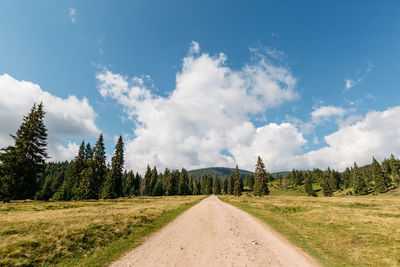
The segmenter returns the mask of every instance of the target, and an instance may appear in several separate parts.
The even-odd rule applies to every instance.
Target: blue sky
[[[94,143],[100,131],[105,134],[108,155],[112,155],[115,136],[122,134],[127,142],[127,168],[142,169],[148,163],[163,167],[190,168],[220,165],[231,166],[236,163],[251,170],[257,153],[262,155],[272,172],[293,168],[332,167],[341,169],[355,161],[367,164],[373,155],[381,159],[391,154],[400,155],[400,142],[397,122],[388,128],[377,123],[398,116],[400,68],[400,3],[396,1],[241,1],[62,1],[3,1],[0,10],[0,90],[6,96],[0,104],[3,114],[0,118],[0,142],[3,147],[11,141],[6,135],[15,131],[23,115],[28,111],[33,101],[52,101],[49,117],[49,152],[55,160],[71,159],[81,139]],[[245,66],[252,66],[267,76],[264,84],[271,82],[271,87],[264,87],[258,109],[254,111],[250,107],[231,109],[237,102],[229,100],[236,90],[247,90],[245,96],[260,97],[258,85],[236,86],[231,78],[223,82],[224,95],[208,91],[215,77],[206,75],[207,88],[198,87],[199,64],[207,68],[215,62],[219,71],[226,67],[230,76],[240,75],[244,84],[251,83],[260,78],[245,71]],[[193,100],[206,101],[210,98],[221,97],[218,101],[227,104],[222,108],[232,122],[220,127],[211,121],[220,113],[210,112],[210,122],[197,117],[196,112],[207,114],[200,109],[187,108],[182,99],[170,97],[175,94],[186,96],[189,104]],[[150,96],[143,101],[126,97],[135,86]],[[160,114],[171,114],[162,120],[171,120],[164,128],[150,125],[157,124],[153,117],[161,118]],[[286,75],[282,81],[279,74],[269,72],[270,68],[284,70]],[[66,116],[67,107],[71,108],[80,119]],[[180,86],[177,82],[177,74],[190,80]],[[235,122],[243,127],[231,133]],[[184,70],[184,59],[193,59]],[[180,111],[194,116],[175,116]],[[32,84],[40,86],[40,92],[33,90]],[[165,143],[158,140],[158,135],[166,139]],[[178,149],[171,148],[173,144],[183,146]],[[124,87],[115,80],[129,84]],[[273,92],[274,84],[281,89]],[[209,94],[198,94],[199,89]],[[225,57],[219,61],[221,52]],[[275,101],[278,94],[281,100]]]

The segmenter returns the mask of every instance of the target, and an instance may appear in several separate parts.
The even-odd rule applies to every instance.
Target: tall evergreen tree
[[[241,196],[242,194],[243,186],[243,182],[242,177],[239,171],[238,166],[237,164],[236,167],[234,174],[234,195],[237,196]]]
[[[171,195],[172,195],[173,190],[172,185],[172,176],[170,170],[167,168],[166,167],[164,172],[163,179],[163,188],[164,194],[168,196]]]
[[[307,171],[304,176],[304,181],[305,191],[308,196],[318,197],[312,186],[312,175],[310,171]]]
[[[396,186],[400,186],[400,161],[396,159],[395,159],[393,154],[392,153],[390,159],[390,164],[392,173],[393,181],[398,185]]]
[[[151,174],[150,185],[149,183],[148,193],[146,193],[150,196],[153,195],[153,191],[157,181],[158,177],[158,173],[156,167],[154,166],[152,171]]]
[[[135,191],[137,188],[135,188],[135,176],[132,170],[125,175],[124,174],[125,178],[123,188],[123,195],[126,196],[131,196],[135,194],[136,194]]]
[[[371,164],[372,177],[375,183],[375,192],[378,193],[383,193],[387,192],[388,188],[388,185],[386,181],[385,176],[380,165],[377,160],[373,157],[372,166]]]
[[[363,195],[368,193],[368,189],[364,179],[363,178],[360,170],[355,162],[354,161],[353,174],[353,183],[354,191],[356,195]]]
[[[187,172],[183,167],[182,170],[180,174],[178,185],[178,195],[188,195],[189,193],[189,189],[188,182],[189,184],[188,174]]]
[[[152,172],[149,166],[150,165],[147,165],[147,169],[145,173],[144,177],[141,184],[141,195],[143,195],[147,196],[149,191],[151,176],[152,176]]]
[[[228,179],[225,175],[223,183],[223,190],[224,194],[228,194]]]
[[[234,177],[233,173],[231,173],[228,178],[228,181],[227,194],[232,195],[234,194]]]
[[[152,196],[161,196],[163,195],[163,191],[162,178],[160,174],[157,178],[155,185],[153,189]]]
[[[103,186],[102,195],[103,199],[113,199],[122,196],[122,178],[124,162],[124,144],[121,135],[118,140],[116,145],[114,154],[111,161],[111,170],[109,171]]]
[[[101,194],[101,190],[107,173],[105,149],[102,134],[100,134],[99,138],[93,150],[94,154],[93,158],[86,162],[86,167],[81,173],[81,179],[79,183],[79,187],[75,196],[76,199],[98,199]]]
[[[333,179],[333,175],[330,170],[329,167],[328,169],[324,174],[322,182],[322,188],[324,196],[329,197],[333,196],[333,184],[334,184],[332,180]]]
[[[20,126],[15,135],[10,135],[14,140],[14,145],[3,149],[0,155],[1,168],[0,187],[0,196],[3,200],[16,199],[24,199],[28,198],[33,199],[38,188],[37,179],[39,174],[44,170],[45,162],[47,155],[46,149],[47,145],[47,130],[44,123],[44,118],[45,114],[42,102],[37,106],[34,104],[29,114],[23,118],[23,122]]]
[[[221,192],[221,187],[220,180],[217,172],[214,179],[213,189],[213,193],[216,195],[220,194]]]
[[[349,168],[347,167],[343,173],[342,172],[342,177],[344,188],[348,188],[352,186],[351,183],[351,173]]]
[[[265,166],[260,156],[258,156],[257,162],[255,170],[255,175],[254,190],[253,188],[255,197],[256,196],[260,196],[267,195],[269,194],[268,181],[268,175],[266,171],[265,170]]]

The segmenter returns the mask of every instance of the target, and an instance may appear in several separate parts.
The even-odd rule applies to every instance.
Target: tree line
[[[286,189],[303,187],[308,196],[317,196],[316,190],[314,190],[313,185],[319,185],[324,196],[333,196],[333,192],[346,190],[348,195],[364,195],[372,193],[385,193],[392,189],[400,186],[400,160],[396,159],[392,153],[389,159],[384,159],[380,164],[373,156],[371,165],[359,167],[355,161],[352,167],[347,167],[343,172],[335,171],[328,167],[325,171],[317,168],[305,171],[293,169],[286,177],[278,176],[279,186]]]
[[[143,177],[138,173],[124,170],[124,144],[121,136],[119,137],[111,160],[111,164],[107,165],[104,141],[101,133],[94,147],[82,140],[77,156],[70,162],[63,162],[59,163],[47,162],[48,156],[46,151],[47,143],[47,130],[43,120],[45,115],[42,102],[38,105],[34,104],[28,115],[23,117],[23,121],[13,138],[14,144],[2,149],[0,153],[0,200],[6,201],[19,199],[58,200],[111,199],[123,196],[156,196],[216,194],[242,195],[245,186],[257,196],[269,195],[269,183],[275,179],[281,188],[303,189],[310,196],[317,196],[315,186],[319,184],[324,196],[332,196],[334,192],[352,188],[347,194],[361,195],[374,192],[379,193],[384,193],[391,189],[400,185],[400,161],[392,155],[380,163],[374,157],[370,166],[358,167],[356,163],[342,172],[335,171],[329,168],[324,171],[317,169],[304,171],[300,170],[293,170],[285,176],[278,174],[275,178],[267,172],[262,159],[258,157],[254,173],[246,174],[244,182],[237,166],[234,171],[227,177],[219,177],[217,173],[213,175],[200,173],[196,176],[188,175],[187,169],[175,170],[166,169],[159,173],[156,168],[148,166]]]
[[[2,149],[0,155],[0,200],[6,201],[19,199],[58,200],[111,199],[123,196],[133,196],[140,195],[145,196],[219,194],[228,194],[240,196],[243,191],[243,180],[238,168],[227,177],[220,178],[217,173],[214,177],[209,174],[195,176],[189,176],[186,169],[176,170],[165,169],[163,173],[157,171],[156,166],[151,169],[149,165],[143,177],[132,171],[124,171],[124,145],[121,135],[118,139],[113,156],[111,160],[111,165],[107,166],[103,136],[101,133],[94,147],[82,140],[77,156],[71,162],[51,163],[46,163],[48,156],[46,151],[47,130],[44,123],[45,114],[42,102],[38,105],[34,104],[28,115],[23,117],[23,121],[15,135],[11,135],[15,144]],[[255,173],[254,190],[257,195],[263,195],[268,194],[268,178],[264,164],[259,156]]]

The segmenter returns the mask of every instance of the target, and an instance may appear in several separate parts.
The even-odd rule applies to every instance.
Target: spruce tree
[[[400,164],[399,160],[395,159],[393,154],[391,154],[390,160],[390,164],[392,172],[393,181],[398,185],[396,186],[400,186]]]
[[[228,179],[225,175],[223,183],[223,190],[224,194],[228,194]]]
[[[242,195],[243,185],[242,177],[239,171],[238,166],[237,164],[236,167],[234,174],[234,195],[236,196],[240,196]]]
[[[46,146],[47,132],[44,122],[45,113],[43,109],[43,104],[41,103],[37,106],[34,104],[29,114],[23,118],[23,122],[20,126],[15,135],[10,135],[14,140],[14,145],[3,149],[0,155],[1,168],[0,187],[0,196],[2,200],[34,198],[38,186],[37,181],[38,175],[44,170],[45,162],[47,158]]]
[[[318,197],[315,191],[313,190],[312,183],[312,175],[310,171],[307,171],[304,176],[304,181],[305,191],[308,196]]]
[[[265,166],[260,156],[258,156],[257,162],[255,170],[254,189],[253,189],[255,197],[256,196],[260,196],[267,195],[269,194],[268,181],[268,175],[266,171],[265,170]]]
[[[131,170],[125,175],[125,181],[123,187],[123,195],[126,196],[131,196],[135,194],[136,194],[134,190],[138,188],[135,188],[135,176],[132,170]]]
[[[178,195],[188,195],[189,193],[189,189],[188,182],[189,184],[188,174],[187,172],[183,167],[179,177],[178,188]]]
[[[93,158],[87,160],[85,169],[81,172],[80,177],[79,186],[74,197],[76,199],[98,199],[101,195],[101,191],[106,175],[112,175],[107,173],[105,150],[102,133],[99,137],[93,150],[94,154]]]
[[[385,176],[380,165],[377,160],[373,157],[372,166],[371,164],[372,177],[375,183],[375,192],[378,193],[383,193],[387,192],[388,188],[388,186],[386,182]]]
[[[163,176],[163,189],[164,193],[166,196],[170,196],[172,192],[172,176],[170,170],[167,168],[166,167]]]
[[[121,135],[117,142],[115,149],[114,155],[111,162],[111,170],[109,171],[103,186],[102,195],[103,199],[113,199],[122,196],[122,177],[124,161],[124,144]]]
[[[161,196],[163,195],[163,191],[162,178],[159,176],[158,175],[156,182],[156,183],[153,189],[152,196]]]
[[[221,187],[220,180],[217,172],[214,179],[213,189],[213,193],[216,195],[220,194],[221,192]]]
[[[134,195],[139,195],[140,193],[140,186],[142,179],[138,172],[137,172],[135,176],[134,182],[134,186],[132,191],[131,189],[131,197],[134,193]]]
[[[324,196],[329,197],[333,196],[333,184],[331,174],[331,172],[329,168],[328,169],[324,174],[322,182],[322,188]]]
[[[149,186],[148,190],[148,194],[150,197],[153,193],[154,188],[156,184],[158,177],[158,173],[156,167],[154,166],[151,173],[151,177]]]
[[[152,177],[152,172],[149,166],[150,165],[147,165],[147,169],[145,173],[144,177],[141,184],[141,195],[148,196],[149,194],[148,195],[150,185],[151,175]]]
[[[227,194],[232,195],[234,194],[234,177],[232,172],[229,176],[228,181]]]
[[[353,183],[354,191],[356,195],[363,195],[368,193],[368,189],[364,179],[363,178],[360,170],[355,162],[354,161],[353,174]]]

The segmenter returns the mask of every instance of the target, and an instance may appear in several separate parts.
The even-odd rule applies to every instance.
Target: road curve
[[[227,266],[319,266],[314,260],[268,227],[248,214],[219,200],[216,196],[210,196],[181,215],[161,230],[149,236],[143,244],[129,252],[110,266],[192,266],[216,266],[220,267]]]

